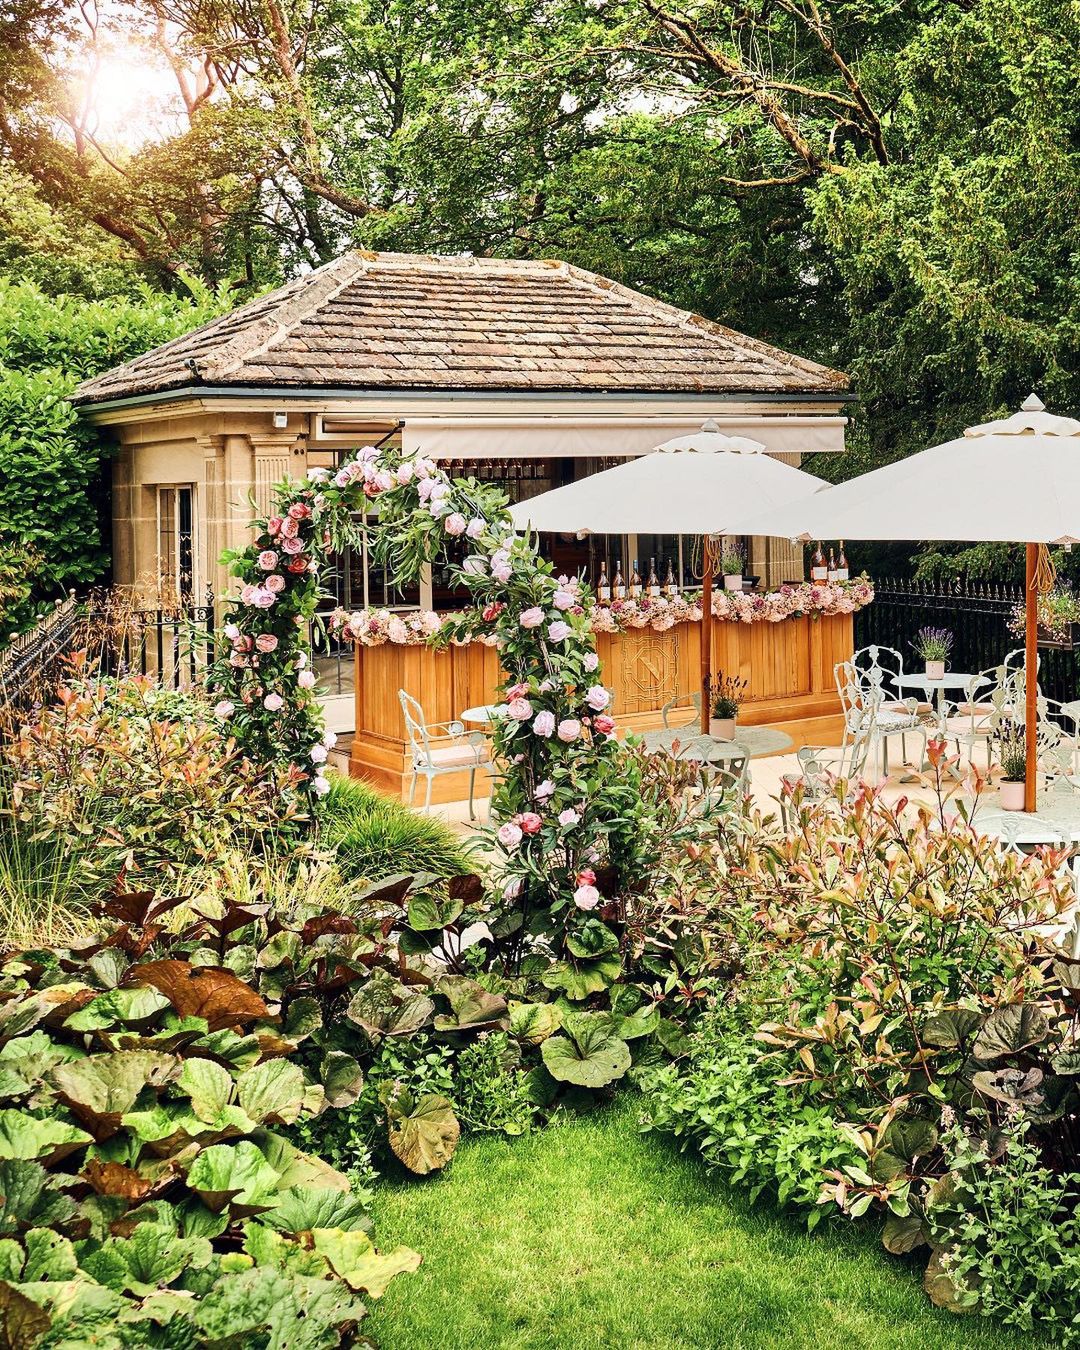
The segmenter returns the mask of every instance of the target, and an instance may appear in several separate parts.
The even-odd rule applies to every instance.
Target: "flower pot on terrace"
[[[999,785],[999,800],[1001,808],[1008,811],[1023,811],[1025,803],[1025,782],[1021,780],[1002,780]]]
[[[940,660],[925,660],[925,674],[927,679],[932,680],[939,680],[943,678],[945,673],[945,662]]]
[[[743,578],[741,574],[725,574],[724,579],[724,586],[727,591],[741,591],[743,588]]]
[[[718,739],[733,740],[735,736],[736,721],[735,717],[722,718],[710,717],[710,734]]]

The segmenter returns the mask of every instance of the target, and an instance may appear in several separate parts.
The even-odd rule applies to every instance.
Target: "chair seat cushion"
[[[956,705],[955,713],[959,715],[973,717],[991,716],[996,710],[992,703],[977,703],[967,702]]]
[[[885,711],[907,716],[910,713],[908,707],[903,703],[892,703],[885,706]],[[915,711],[917,715],[926,715],[932,713],[933,709],[929,703],[920,701],[916,703]]]
[[[432,749],[430,753],[430,761],[433,767],[438,768],[472,767],[487,762],[489,756],[485,747],[466,746],[450,746]]]
[[[906,711],[900,712],[883,711],[876,716],[875,723],[879,731],[890,731],[916,729],[919,725],[918,714],[913,715]]]

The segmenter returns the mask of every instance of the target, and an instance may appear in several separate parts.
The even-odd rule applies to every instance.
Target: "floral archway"
[[[611,941],[601,919],[613,912],[596,879],[610,873],[612,839],[634,816],[636,793],[617,763],[619,754],[588,611],[590,597],[576,581],[556,577],[528,538],[515,534],[501,491],[471,479],[450,479],[430,458],[367,446],[338,470],[311,469],[306,483],[284,483],[275,493],[275,515],[255,523],[256,539],[246,550],[225,555],[242,588],[231,601],[223,631],[228,649],[211,674],[219,714],[246,753],[282,770],[284,793],[313,808],[330,787],[323,770],[334,735],[325,731],[306,636],[322,593],[319,578],[329,554],[356,540],[352,513],[377,501],[379,522],[368,532],[375,554],[402,581],[414,580],[423,566],[439,558],[449,540],[466,540],[470,550],[454,574],[469,590],[474,607],[431,635],[433,645],[483,636],[499,647],[507,714],[494,731],[493,752],[506,769],[497,780],[492,803],[495,837],[501,855],[502,933],[558,934],[593,955]],[[344,636],[354,636],[343,615],[336,622]]]

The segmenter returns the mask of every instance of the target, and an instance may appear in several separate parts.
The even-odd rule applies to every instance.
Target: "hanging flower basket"
[[[1080,648],[1080,622],[1071,622],[1060,626],[1039,625],[1037,632],[1037,642],[1039,647],[1064,650],[1072,650]]]

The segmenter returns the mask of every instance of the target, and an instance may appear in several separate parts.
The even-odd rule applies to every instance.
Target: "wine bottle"
[[[834,549],[830,546],[828,558],[827,580],[831,583],[835,582],[838,578],[837,571],[837,567]]]
[[[819,540],[811,561],[810,576],[812,582],[819,583],[824,583],[828,581],[828,566],[821,542]]]
[[[612,591],[607,572],[607,567],[606,560],[602,559],[600,563],[600,569],[597,590],[598,601],[603,604],[609,603],[612,597]]]
[[[849,564],[845,553],[843,541],[839,540],[839,554],[837,562],[837,581],[848,581],[850,574]]]
[[[616,600],[622,600],[626,598],[626,588],[621,569],[621,559],[616,559],[614,579],[612,585],[612,598]]]
[[[673,571],[672,561],[669,558],[664,585],[664,593],[670,598],[676,597],[679,593],[679,589]]]
[[[661,593],[661,589],[655,567],[655,558],[650,558],[650,563],[647,581],[647,592],[650,597],[659,597]]]
[[[640,599],[642,594],[642,582],[638,567],[638,561],[635,560],[633,566],[629,587],[629,597],[635,600]]]

